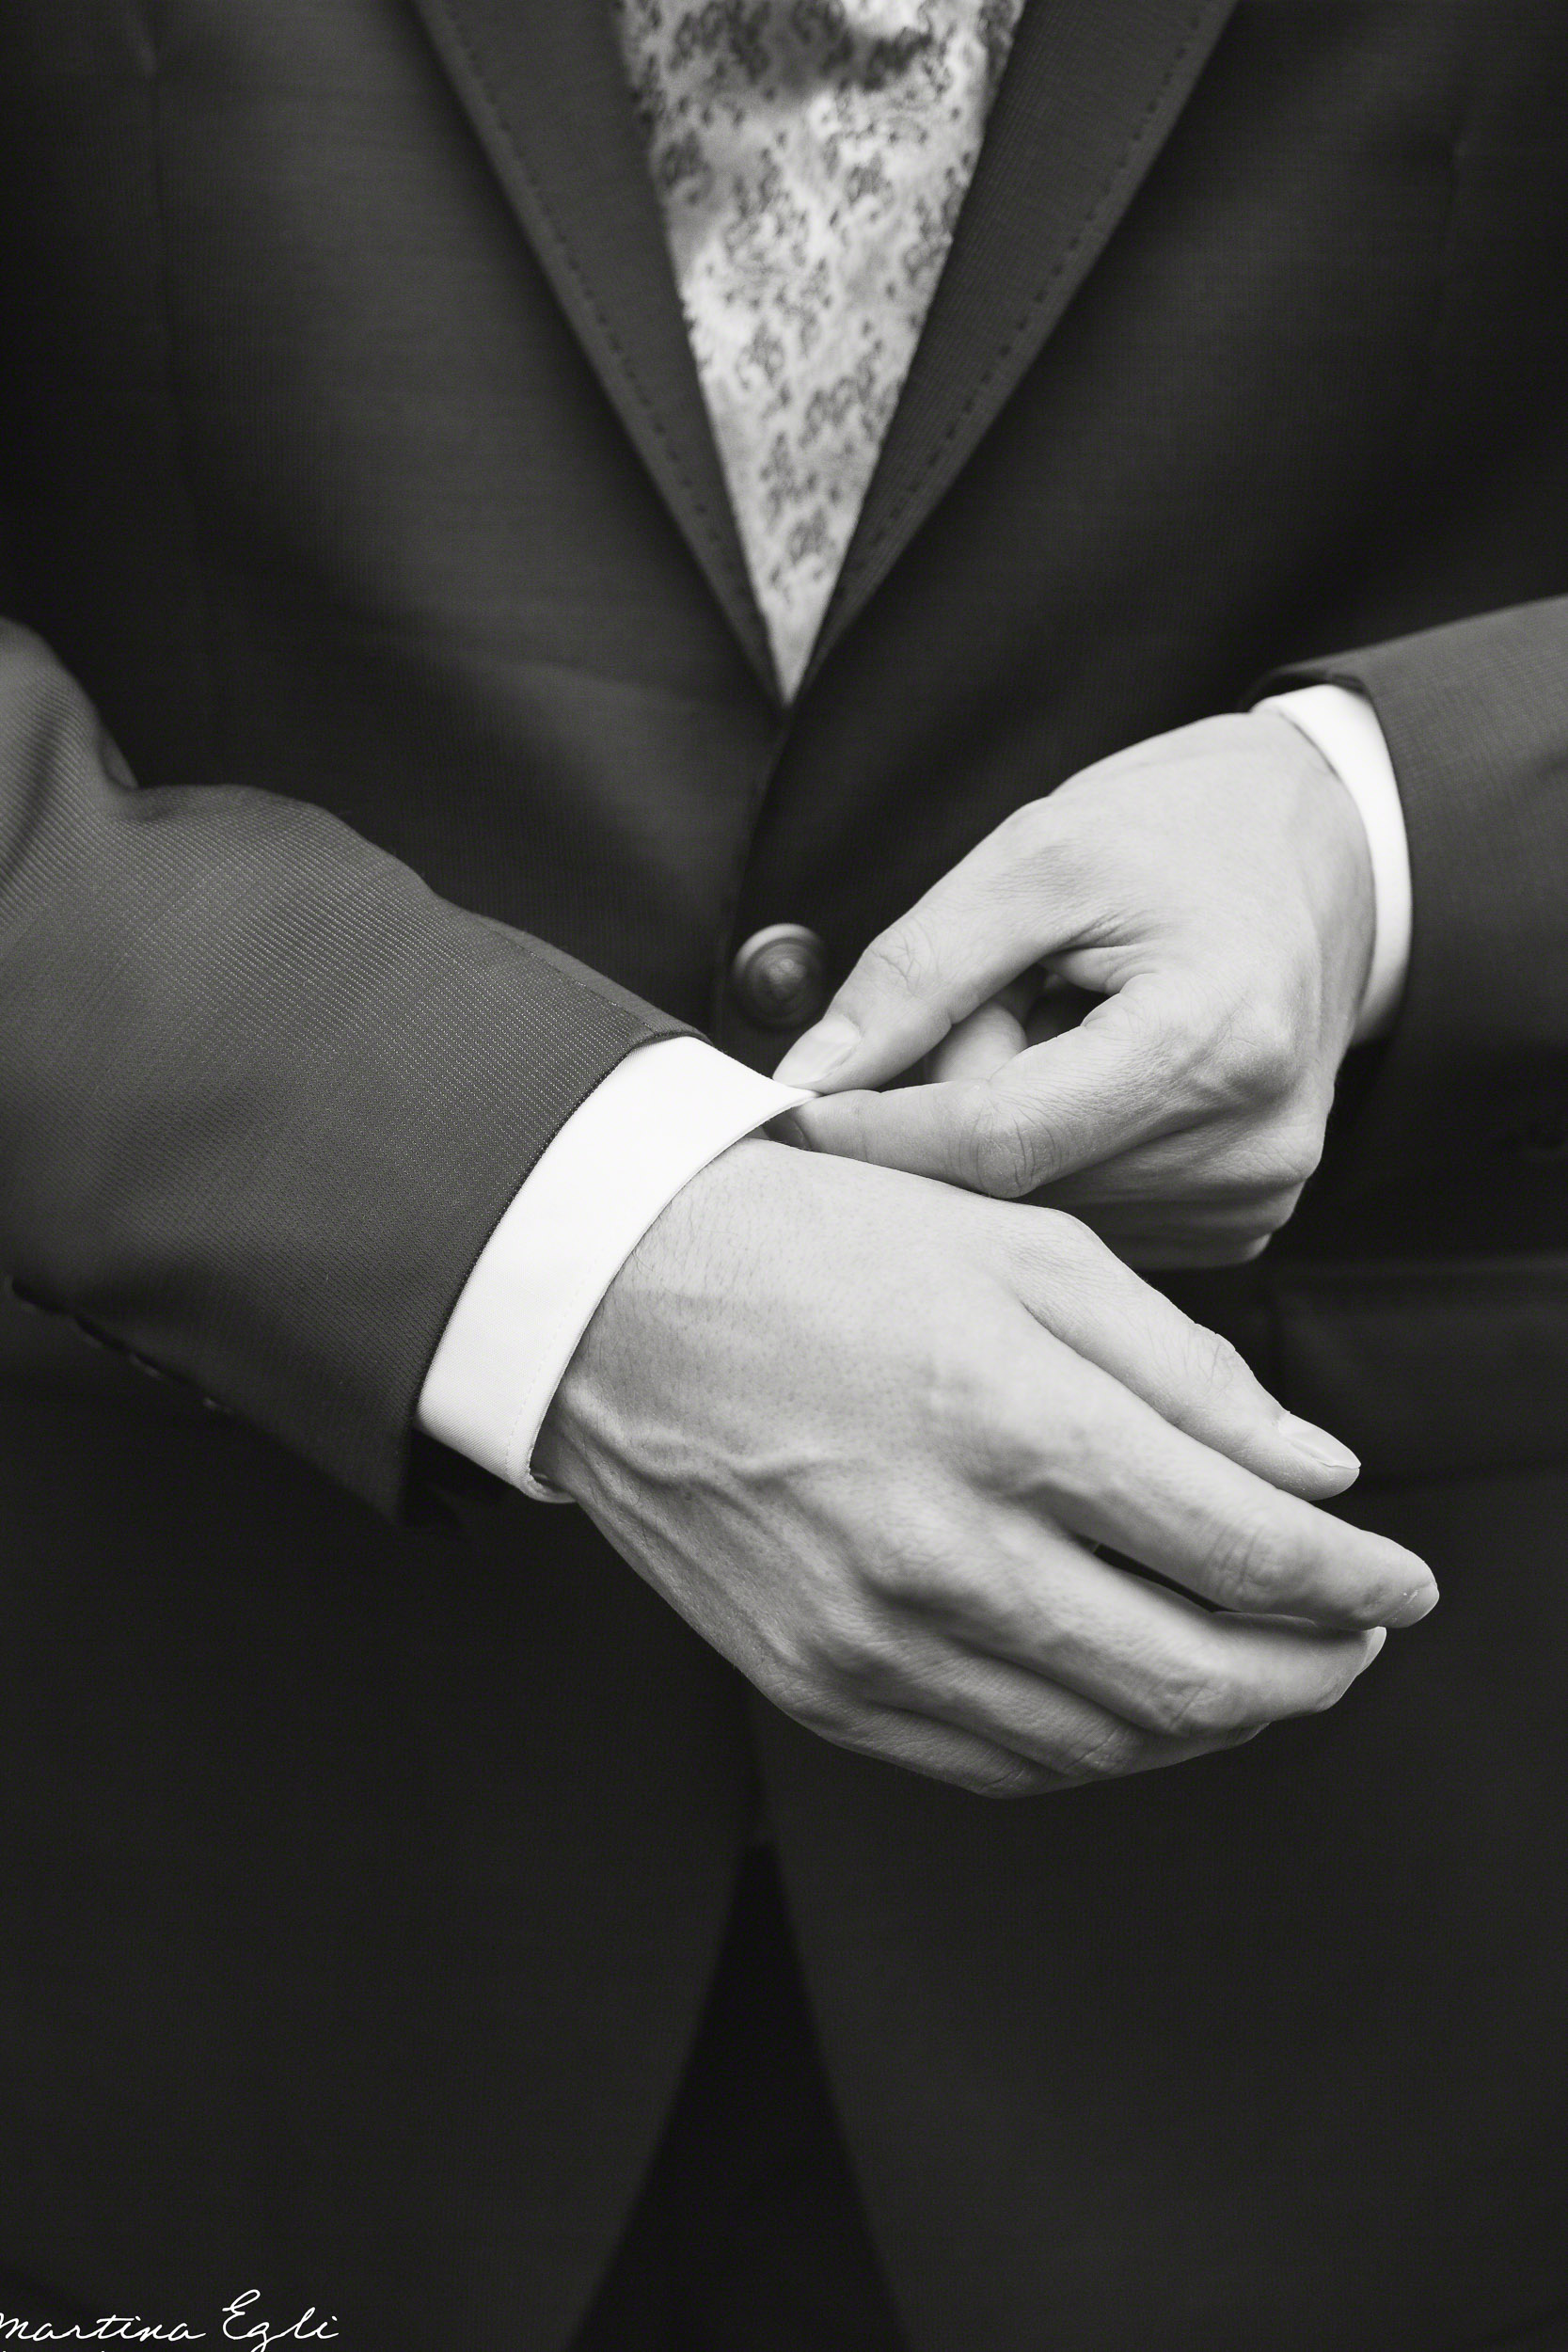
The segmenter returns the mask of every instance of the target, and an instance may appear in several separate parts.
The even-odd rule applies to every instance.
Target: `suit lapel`
[[[1178,118],[1234,5],[1234,0],[1027,0],[953,244],[809,667],[807,684],[969,457],[1087,275]]]
[[[687,336],[643,147],[612,27],[610,0],[414,0],[495,169],[597,373],[767,690],[777,694],[770,653],[753,596]]]
[[[1235,0],[1027,0],[958,228],[806,677],[813,675],[960,469],[1086,276],[1176,121]],[[413,0],[557,294],[763,684],[776,694],[773,668],[704,404],[611,20],[611,0]]]

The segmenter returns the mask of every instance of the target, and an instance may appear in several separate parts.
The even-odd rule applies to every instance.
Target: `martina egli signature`
[[[0,2344],[42,2344],[63,2343],[180,2344],[209,2340],[245,2344],[260,2352],[277,2345],[325,2343],[339,2338],[335,2313],[321,2318],[313,2305],[287,2325],[274,2326],[255,2312],[261,2291],[253,2288],[239,2295],[223,2311],[221,2327],[215,2332],[178,2320],[171,2325],[144,2319],[140,2314],[107,2313],[91,2323],[73,2322],[59,2326],[48,2321],[32,2322],[0,2312]]]

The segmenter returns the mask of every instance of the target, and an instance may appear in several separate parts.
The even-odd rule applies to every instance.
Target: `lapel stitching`
[[[851,542],[801,686],[802,694],[944,487],[943,471],[963,461],[965,437],[976,441],[990,421],[983,412],[990,401],[999,410],[1010,389],[1008,370],[1022,373],[1033,346],[1050,331],[1052,304],[1062,301],[1062,284],[1093,259],[1097,232],[1114,230],[1119,207],[1135,188],[1151,151],[1158,154],[1180,105],[1182,83],[1192,81],[1234,0],[1196,0],[1173,28],[1174,47],[1117,155],[1087,198],[1074,227],[1059,243],[1053,240],[1052,264],[974,376],[962,399],[928,443],[922,435],[908,451],[911,469],[900,484],[896,474],[907,459],[896,409],[883,453],[883,471],[873,477],[858,532]],[[954,247],[923,333],[922,346],[942,340],[944,282],[964,266],[976,226],[972,190],[968,214],[960,214]],[[1007,72],[1017,75],[1031,21],[1027,8]],[[933,354],[918,348],[905,399]],[[1006,73],[996,115],[1006,105]],[[922,405],[929,390],[929,378],[921,384]],[[985,172],[988,155],[983,148],[978,171]],[[1038,74],[1038,65],[1031,59],[1024,71]]]
[[[530,196],[559,268],[564,273],[618,371],[685,501],[687,514],[700,528],[712,565],[730,586],[741,612],[756,613],[752,582],[701,485],[695,482],[624,342],[603,309],[521,144],[515,134],[492,79],[466,30],[445,0],[428,0],[465,63],[497,136],[502,143]],[[757,615],[749,648],[776,702],[778,697],[777,680]],[[580,6],[583,0],[561,0],[561,5]]]
[[[857,571],[897,526],[984,396],[995,375],[1003,369],[1119,189],[1135,162],[1146,135],[1202,28],[1210,11],[1198,8],[1190,18],[1181,45],[1135,126],[1121,157],[1099,188],[1077,230],[1059,251],[1050,270],[974,383],[971,390],[895,502],[858,551]]]

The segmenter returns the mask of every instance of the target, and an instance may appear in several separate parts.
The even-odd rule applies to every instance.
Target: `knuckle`
[[[1079,1216],[1042,1204],[1019,1210],[1020,1230],[1042,1262],[1050,1265],[1062,1263],[1114,1277],[1117,1262],[1108,1247]]]
[[[1160,1003],[1157,1026],[1151,1028],[1146,1046],[1147,1079],[1150,1085],[1160,1084],[1202,1102],[1212,1096],[1217,1100],[1228,1083],[1225,1032],[1203,991],[1190,980],[1185,985],[1168,985]]]
[[[1227,1338],[1205,1326],[1194,1324],[1189,1327],[1189,1369],[1199,1386],[1208,1392],[1232,1393],[1254,1387],[1253,1375],[1239,1349]]]
[[[999,1760],[994,1767],[975,1767],[968,1773],[955,1776],[958,1784],[973,1794],[990,1800],[1011,1800],[1037,1794],[1052,1785],[1053,1776],[1048,1772],[1023,1758]]]
[[[1331,1664],[1325,1662],[1322,1685],[1310,1702],[1310,1712],[1327,1712],[1339,1703],[1358,1677],[1358,1664],[1336,1661]]]
[[[862,959],[862,974],[875,988],[905,997],[918,997],[929,981],[935,960],[930,933],[919,916],[911,913],[870,943]]]
[[[959,1163],[965,1182],[974,1189],[1001,1200],[1017,1200],[1046,1181],[1046,1150],[1022,1105],[998,1097],[989,1089],[975,1089],[974,1097],[961,1113],[958,1145]]]
[[[1274,1210],[1287,1216],[1322,1159],[1325,1137],[1326,1109],[1297,1101],[1282,1108],[1275,1107],[1265,1118],[1246,1124],[1227,1141],[1212,1163],[1212,1174],[1237,1216],[1244,1215],[1258,1224]]]
[[[1249,1220],[1254,1239],[1259,1234],[1269,1238],[1282,1230],[1291,1217],[1301,1197],[1302,1184],[1291,1184],[1274,1194],[1256,1208]]]
[[[779,1675],[764,1685],[767,1696],[798,1724],[820,1738],[843,1745],[852,1730],[850,1719],[841,1700],[807,1667]]]
[[[1110,1724],[1098,1732],[1080,1734],[1063,1759],[1059,1768],[1078,1778],[1096,1780],[1121,1777],[1138,1769],[1148,1754],[1148,1738],[1128,1724]]]
[[[871,1640],[845,1625],[824,1624],[800,1631],[779,1648],[767,1674],[752,1674],[767,1696],[786,1714],[818,1736],[842,1744],[853,1732],[860,1709],[877,1677],[879,1661]]]
[[[883,1646],[869,1628],[845,1622],[834,1622],[819,1628],[814,1635],[810,1655],[816,1680],[838,1693],[864,1694],[875,1691],[886,1677],[887,1666]]]
[[[877,1602],[891,1608],[916,1611],[939,1605],[947,1594],[951,1581],[942,1565],[916,1549],[895,1540],[861,1563],[863,1581]]]
[[[1204,1590],[1209,1597],[1231,1609],[1265,1608],[1276,1596],[1282,1563],[1275,1534],[1260,1517],[1245,1514],[1229,1518],[1211,1530],[1203,1558]]]
[[[997,1800],[1001,1797],[1039,1797],[1039,1793],[1052,1786],[1048,1773],[1042,1773],[1029,1764],[1009,1764],[992,1776],[977,1772],[971,1784],[971,1795]]]
[[[884,1656],[909,1635],[908,1619],[933,1611],[943,1613],[961,1609],[974,1581],[968,1531],[945,1492],[945,1476],[936,1491],[918,1480],[887,1483],[878,1525],[859,1531],[850,1565],[860,1594],[847,1629],[851,1645]],[[923,1420],[929,1437],[943,1450],[952,1449],[968,1462],[994,1420],[995,1385],[982,1365],[954,1360],[927,1368]]]
[[[1039,1381],[1003,1356],[1006,1332],[999,1334],[994,1355],[955,1350],[954,1359],[929,1373],[924,1384],[921,1418],[944,1461],[943,1477],[955,1470],[966,1488],[975,1483],[989,1491],[994,1484],[1010,1490],[1014,1482],[1029,1483],[1041,1463],[1040,1431],[1045,1405]],[[950,1497],[932,1496],[920,1523],[901,1545],[895,1532],[882,1534],[872,1574],[879,1595],[910,1606],[964,1610],[983,1585],[983,1572],[973,1555],[975,1534],[964,1509],[957,1511]],[[906,1528],[912,1515],[905,1509]]]
[[[1314,1114],[1281,1124],[1272,1140],[1269,1173],[1279,1189],[1291,1193],[1291,1207],[1294,1207],[1294,1199],[1317,1168],[1322,1159],[1325,1137],[1325,1120]]]
[[[1249,1217],[1248,1221],[1225,1233],[1212,1233],[1192,1245],[1186,1261],[1190,1265],[1221,1268],[1245,1264],[1257,1259],[1269,1248],[1275,1229],[1263,1224],[1262,1220]]]
[[[1223,1062],[1233,1090],[1246,1101],[1261,1104],[1276,1102],[1289,1092],[1300,1074],[1298,1047],[1292,1025],[1282,1012],[1275,1012],[1254,1004],[1233,1017],[1227,1029],[1223,1048]]]
[[[1003,852],[1007,865],[1032,860],[1039,855],[1055,828],[1056,812],[1047,799],[1038,799],[1022,804],[1007,813],[995,827],[992,839]]]
[[[1249,1719],[1237,1692],[1220,1675],[1193,1673],[1170,1679],[1157,1693],[1153,1708],[1158,1731],[1165,1738],[1180,1741],[1221,1737],[1243,1728]]]
[[[1050,1501],[1102,1486],[1110,1474],[1114,1435],[1078,1380],[1069,1376],[1057,1380],[1003,1373],[993,1385],[993,1409],[988,1424],[975,1434],[971,1452],[975,1475],[988,1492],[1015,1502]]]
[[[1029,1286],[1047,1281],[1059,1295],[1064,1285],[1070,1285],[1073,1295],[1092,1299],[1113,1311],[1125,1294],[1125,1271],[1110,1248],[1081,1216],[1034,1200],[998,1208],[998,1230],[1006,1235],[1019,1280]]]

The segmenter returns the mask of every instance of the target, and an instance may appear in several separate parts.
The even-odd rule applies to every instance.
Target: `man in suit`
[[[1568,36],[1552,6],[1029,5],[1019,17],[942,272],[798,676],[753,549],[610,12],[488,0],[55,0],[5,19],[6,494],[17,631],[4,644],[7,1369],[6,2083],[19,2163],[0,2193],[0,2259],[40,2299],[202,2322],[248,2288],[378,2346],[876,2341],[940,2349],[1560,2343],[1561,1881],[1540,1833],[1561,1780],[1563,795],[1561,109]],[[1360,1446],[1354,1528],[1314,1509],[1349,1468],[1087,1230],[1142,1264],[1242,1263],[1182,1290],[1285,1399]],[[785,2032],[761,2177],[724,2205],[763,2123],[734,2106],[734,2053]],[[814,2026],[758,1863],[707,1998],[760,1785]],[[801,1073],[818,1104],[761,1078],[838,994]],[[1041,960],[1104,1003],[1062,1035]],[[587,1507],[548,1513],[508,1490],[540,1471]],[[1293,1209],[1356,1026],[1323,1170]],[[935,1050],[934,1086],[868,1094]],[[784,1103],[810,1154],[755,1134]],[[1242,717],[1267,687],[1333,698]]]

